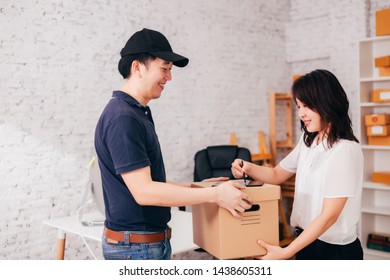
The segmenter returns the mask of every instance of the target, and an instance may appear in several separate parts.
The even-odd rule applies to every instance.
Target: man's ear
[[[140,77],[141,73],[141,64],[138,60],[134,60],[131,65],[131,67],[130,71],[131,75],[139,75]]]

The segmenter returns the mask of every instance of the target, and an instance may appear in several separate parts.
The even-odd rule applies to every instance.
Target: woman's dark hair
[[[327,137],[327,143],[329,148],[340,139],[344,139],[359,142],[353,133],[351,121],[348,114],[349,106],[349,100],[343,88],[337,78],[330,72],[326,70],[319,69],[311,72],[297,79],[292,86],[292,94],[295,101],[299,100],[309,108],[319,114],[322,120],[329,124],[330,126]],[[306,146],[310,147],[318,133],[318,132],[311,133],[307,131],[303,121],[301,119],[301,130],[304,131],[304,141]]]
[[[131,76],[131,67],[132,63],[136,60],[148,67],[150,61],[152,61],[156,59],[156,57],[150,54],[146,53],[142,53],[140,54],[136,54],[128,55],[121,57],[121,58],[118,63],[118,69],[123,78],[125,79]]]

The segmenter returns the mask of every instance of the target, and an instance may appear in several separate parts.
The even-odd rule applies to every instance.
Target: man
[[[188,63],[188,59],[173,52],[171,47],[165,36],[159,32],[148,29],[142,29],[131,36],[122,50],[118,68],[124,79],[121,90],[113,92],[112,98],[105,108],[97,124],[95,135],[95,148],[98,156],[102,179],[106,215],[104,235],[102,239],[104,259],[170,259],[171,253],[170,238],[171,232],[167,224],[170,219],[170,206],[192,205],[202,203],[215,203],[231,212],[236,217],[250,207],[251,200],[242,190],[243,186],[228,181],[214,188],[184,188],[189,184],[173,184],[167,183],[162,155],[151,112],[147,105],[149,101],[160,97],[166,83],[172,79],[171,72],[172,66],[185,67]]]

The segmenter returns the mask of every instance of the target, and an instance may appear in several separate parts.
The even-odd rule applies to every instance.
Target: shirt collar
[[[119,90],[117,91],[113,91],[112,97],[115,98],[121,99],[131,106],[134,106],[140,109],[141,109],[151,122],[154,126],[154,123],[150,108],[147,106],[140,104],[135,98],[124,92]]]
[[[322,141],[321,142],[317,144],[318,134],[313,141],[312,146],[311,144],[311,149],[315,149],[320,152],[326,151],[327,149],[327,144],[328,146],[327,139],[327,138],[322,139]]]
[[[114,98],[118,98],[123,100],[130,105],[135,105],[139,107],[148,107],[142,105],[134,98],[130,95],[122,91],[118,91],[120,90],[116,91],[113,91],[112,97]]]

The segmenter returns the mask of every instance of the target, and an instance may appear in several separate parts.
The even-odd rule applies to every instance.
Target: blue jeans
[[[170,260],[172,251],[170,241],[166,240],[158,242],[148,243],[131,243],[124,241],[117,244],[112,244],[107,242],[107,239],[103,234],[102,239],[102,247],[103,255],[106,260]],[[155,233],[153,232],[148,232],[138,231],[136,232],[130,232],[128,233],[146,234]]]

